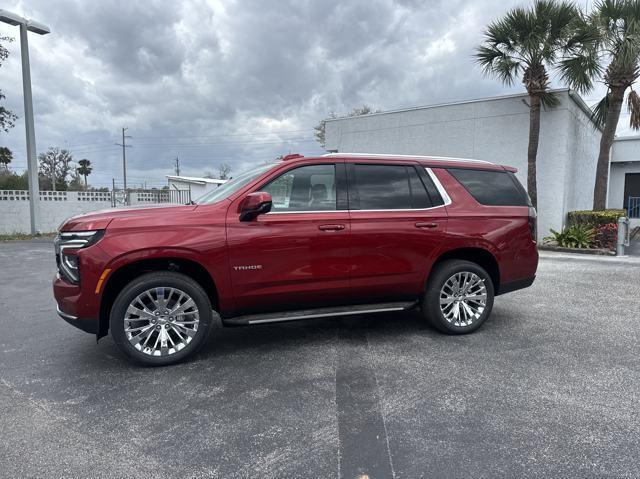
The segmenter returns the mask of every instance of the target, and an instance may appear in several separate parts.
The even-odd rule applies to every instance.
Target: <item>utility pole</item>
[[[179,159],[177,156],[175,159],[175,168],[176,176],[180,176],[180,166]]]
[[[125,131],[129,129],[122,127],[122,143],[114,143],[117,145],[122,147],[123,172],[123,187],[126,195],[127,186],[126,163],[126,148],[131,147],[131,145],[126,145],[126,138],[132,138],[131,136],[125,135]]]

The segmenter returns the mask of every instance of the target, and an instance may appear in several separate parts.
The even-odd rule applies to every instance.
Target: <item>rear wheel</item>
[[[199,284],[187,276],[173,272],[153,272],[139,277],[124,287],[114,302],[110,317],[110,328],[113,339],[120,350],[130,359],[140,364],[149,365],[166,365],[180,361],[193,354],[206,342],[212,323],[212,309],[207,295]]]
[[[491,278],[483,268],[473,262],[462,260],[447,260],[437,265],[431,274],[423,300],[423,311],[430,323],[440,331],[450,334],[464,334],[472,332],[479,328],[486,320],[491,313],[494,297],[494,288]]]

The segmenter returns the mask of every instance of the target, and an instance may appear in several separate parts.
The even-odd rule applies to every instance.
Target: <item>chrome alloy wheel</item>
[[[194,300],[187,293],[175,288],[156,287],[143,292],[133,299],[126,310],[124,321],[124,328],[125,336],[136,349],[145,354],[152,356],[167,356],[175,353],[185,348],[196,335],[200,321],[198,308]]]
[[[440,308],[443,315],[447,322],[451,323],[455,326],[462,327],[468,326],[480,318],[485,309],[487,301],[487,290],[483,279],[473,272],[467,272],[463,271],[454,274],[445,282],[440,292]]]

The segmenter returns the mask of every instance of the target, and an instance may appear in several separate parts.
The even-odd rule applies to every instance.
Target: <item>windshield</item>
[[[261,174],[275,165],[269,164],[271,165],[264,165],[254,169],[245,172],[219,186],[219,187],[209,192],[195,200],[195,204],[211,204],[226,198],[246,185],[256,178]]]

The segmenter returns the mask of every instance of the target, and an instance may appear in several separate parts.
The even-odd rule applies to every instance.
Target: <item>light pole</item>
[[[40,218],[38,172],[35,142],[35,137],[31,83],[27,31],[43,35],[50,33],[49,27],[36,21],[26,19],[18,15],[0,9],[0,21],[19,27],[20,31],[23,87],[26,140],[28,175],[30,202],[30,212],[31,234],[39,233]]]

